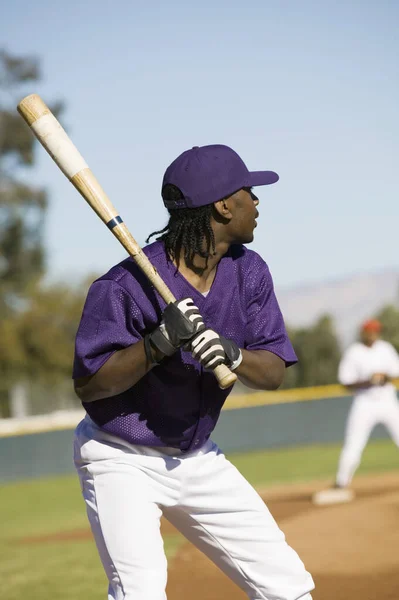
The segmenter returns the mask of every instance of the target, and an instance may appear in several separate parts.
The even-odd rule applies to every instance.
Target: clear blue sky
[[[274,169],[281,175],[277,185],[259,189],[261,215],[252,248],[260,252],[270,265],[277,286],[332,279],[359,271],[398,266],[399,181],[398,174],[399,142],[399,3],[395,0],[368,1],[254,0],[204,0],[197,2],[175,0],[62,2],[11,0],[1,10],[0,41],[10,53],[37,55],[41,60],[44,80],[21,93],[39,92],[45,101],[64,100],[66,109],[60,119],[140,244],[150,232],[165,226],[167,215],[159,198],[163,170],[182,151],[194,145],[225,143],[238,151],[251,170]],[[45,235],[51,277],[66,280],[93,271],[102,273],[124,256],[124,251],[38,145],[37,162],[31,179],[48,187],[51,200]]]

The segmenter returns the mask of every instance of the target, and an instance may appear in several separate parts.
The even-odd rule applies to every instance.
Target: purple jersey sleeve
[[[76,338],[73,372],[73,378],[91,375],[98,371],[114,352],[127,347],[139,341],[142,337],[139,332],[144,330],[142,313],[138,309],[131,295],[115,281],[105,279],[94,282],[89,290]]]
[[[284,360],[287,367],[295,364],[298,360],[286,330],[283,317],[274,291],[272,276],[265,262],[257,254],[257,260],[253,262],[252,267],[247,275],[247,313],[248,317],[245,337],[246,341],[245,346],[246,350],[266,350],[275,354]]]

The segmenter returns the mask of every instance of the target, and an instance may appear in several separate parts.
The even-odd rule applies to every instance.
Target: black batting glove
[[[233,340],[220,336],[221,346],[222,344],[226,357],[225,364],[233,371],[241,364],[243,356],[241,351],[237,344]]]
[[[231,340],[219,335],[211,329],[204,329],[197,334],[191,342],[192,356],[206,369],[212,369],[219,365],[224,363],[232,369],[237,368],[242,360],[242,355],[241,351],[235,342]]]
[[[205,328],[202,316],[191,298],[186,298],[167,305],[164,311],[160,325],[152,332],[144,337],[144,342],[146,354],[151,364],[158,364],[152,351],[154,349],[158,356],[172,356],[179,348],[183,346],[197,334],[200,330]]]

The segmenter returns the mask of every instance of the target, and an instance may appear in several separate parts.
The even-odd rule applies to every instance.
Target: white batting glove
[[[196,360],[206,369],[212,369],[225,362],[226,356],[219,335],[211,329],[205,329],[197,334],[191,341],[192,356]]]
[[[195,331],[198,332],[206,327],[203,320],[198,308],[194,303],[193,299],[189,298],[185,298],[181,300],[176,302],[175,301],[175,306],[182,312],[184,316],[188,318],[195,327]]]

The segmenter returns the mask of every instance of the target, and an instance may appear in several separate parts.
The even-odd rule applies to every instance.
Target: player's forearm
[[[258,350],[252,351],[242,350],[243,359],[240,365],[235,372],[244,385],[251,388],[262,390],[276,390],[283,383],[285,368],[285,363],[280,357],[270,352],[263,350]]]
[[[370,379],[366,380],[359,381],[352,384],[346,384],[345,386],[348,390],[353,391],[360,389],[366,389],[371,387],[384,385],[392,380],[387,374],[381,373],[375,373]]]
[[[345,387],[350,391],[354,391],[360,389],[365,389],[371,387],[372,385],[370,380],[363,380],[365,381],[360,381],[352,384],[348,384],[343,387]]]
[[[75,380],[75,391],[79,398],[84,402],[91,402],[120,394],[133,386],[150,370],[151,366],[146,356],[143,339],[138,342],[124,349],[115,352],[97,372],[93,375]]]

